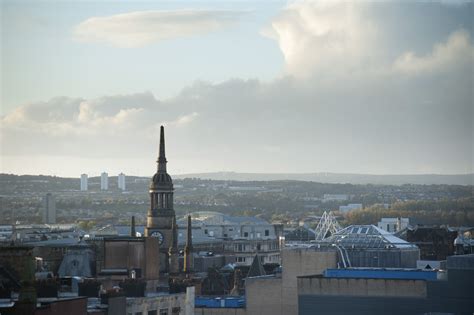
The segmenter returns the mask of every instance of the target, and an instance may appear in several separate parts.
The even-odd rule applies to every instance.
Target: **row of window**
[[[214,231],[210,231],[207,229],[205,229],[203,233],[212,237],[214,236]],[[268,237],[270,235],[270,231],[269,230],[265,230],[263,235]],[[259,232],[256,233],[256,238],[258,238],[262,237],[261,233]],[[243,238],[244,237],[249,237],[249,232],[244,232]],[[223,237],[228,237],[228,234],[224,232]],[[233,231],[232,227],[231,229],[230,227],[229,231]],[[253,239],[253,235],[252,233],[252,237]]]
[[[180,307],[174,307],[173,306],[171,315],[177,315],[179,314],[181,310]],[[159,311],[159,315],[168,315],[168,309],[160,309]],[[147,315],[158,315],[158,311],[156,310],[152,310],[147,312]],[[127,313],[127,315],[143,315],[143,312],[135,312],[135,314],[131,313]]]
[[[275,242],[270,242],[272,243],[267,243],[266,246],[262,246],[262,244],[257,243],[256,245],[254,244],[234,244],[234,251],[237,252],[245,252],[258,250],[256,251],[265,250],[263,251],[273,250],[277,250],[279,245]]]
[[[280,259],[278,255],[275,255],[271,256],[264,256],[262,257],[262,261],[263,263],[268,262],[279,262],[279,258]],[[250,262],[252,262],[254,258],[255,257],[243,257],[237,256],[236,259],[237,262],[246,262],[247,260]]]

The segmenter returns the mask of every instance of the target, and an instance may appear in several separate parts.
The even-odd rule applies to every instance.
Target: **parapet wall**
[[[311,295],[328,296],[332,295],[339,296],[359,296],[382,297],[410,297],[423,298],[427,297],[427,285],[425,280],[415,280],[371,279],[343,278],[302,277],[298,279],[298,295]]]

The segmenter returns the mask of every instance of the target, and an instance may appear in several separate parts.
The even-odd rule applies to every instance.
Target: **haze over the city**
[[[98,174],[102,171],[148,176],[155,172],[160,124],[166,125],[167,156],[171,174],[225,171],[268,173],[297,173],[320,172],[380,174],[473,174],[474,113],[473,96],[474,85],[473,2],[453,1],[408,3],[313,1],[242,1],[224,2],[220,1],[96,2],[1,1],[1,8],[1,173],[46,174],[77,177],[81,173]]]

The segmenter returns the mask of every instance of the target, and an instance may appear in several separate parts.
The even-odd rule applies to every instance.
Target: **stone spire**
[[[171,235],[170,246],[168,251],[169,259],[169,273],[171,274],[175,274],[179,273],[178,251],[178,246],[177,227],[176,220],[174,216],[173,215],[172,227],[172,231]]]
[[[131,221],[131,229],[130,236],[132,237],[136,237],[136,231],[135,220],[135,216],[132,216]]]
[[[254,277],[266,275],[264,268],[258,255],[259,254],[256,254],[251,265],[247,275],[247,279],[249,277]]]
[[[162,125],[160,128],[160,139],[159,152],[159,156],[157,161],[158,165],[158,172],[165,173],[167,172],[166,167],[167,159],[166,161],[165,150],[165,145],[164,132],[164,128]]]
[[[188,273],[192,272],[194,266],[193,257],[192,236],[192,230],[191,215],[188,215],[187,230],[187,239],[184,251],[184,273]]]

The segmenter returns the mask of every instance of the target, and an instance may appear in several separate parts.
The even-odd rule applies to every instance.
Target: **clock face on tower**
[[[153,231],[150,236],[153,237],[154,237],[158,238],[160,246],[161,245],[162,245],[164,237],[162,233],[158,231]]]

